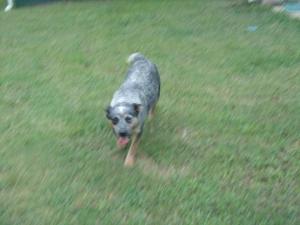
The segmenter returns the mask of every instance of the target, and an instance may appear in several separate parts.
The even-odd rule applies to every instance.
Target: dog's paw
[[[135,162],[135,158],[132,156],[127,156],[125,160],[124,165],[126,167],[132,167],[133,166]]]

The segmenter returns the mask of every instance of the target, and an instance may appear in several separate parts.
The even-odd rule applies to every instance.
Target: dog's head
[[[106,117],[111,121],[114,133],[116,135],[117,139],[117,144],[119,148],[124,148],[128,143],[133,134],[137,133],[139,128],[139,123],[138,116],[140,112],[141,108],[141,105],[137,104],[132,104],[122,103],[124,104],[119,104],[113,107],[109,106],[106,109]]]

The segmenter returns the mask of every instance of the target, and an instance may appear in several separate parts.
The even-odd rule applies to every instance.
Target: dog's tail
[[[137,52],[135,53],[133,53],[128,57],[127,62],[128,64],[132,64],[136,61],[138,60],[145,59],[145,58],[141,53]]]

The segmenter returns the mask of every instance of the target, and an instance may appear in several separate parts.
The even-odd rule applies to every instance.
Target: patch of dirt
[[[179,168],[172,166],[167,167],[167,166],[160,165],[148,156],[139,154],[138,158],[137,159],[137,164],[138,168],[142,169],[143,173],[163,179],[168,179],[174,177],[183,177],[188,176],[190,172],[188,167],[184,166]]]

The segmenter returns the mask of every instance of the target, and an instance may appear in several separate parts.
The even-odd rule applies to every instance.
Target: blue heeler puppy
[[[125,160],[125,166],[132,166],[134,163],[139,140],[142,134],[145,121],[148,114],[152,118],[160,93],[160,79],[158,71],[155,65],[138,52],[130,55],[127,61],[130,66],[126,76],[125,80],[118,90],[114,93],[112,101],[106,110],[106,115],[109,120],[111,120],[113,126],[113,130],[117,138],[117,144],[119,148],[125,148],[131,139],[131,144]]]

